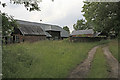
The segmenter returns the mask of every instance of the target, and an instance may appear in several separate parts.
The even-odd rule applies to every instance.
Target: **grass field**
[[[77,66],[77,64],[78,64],[86,58],[87,56],[88,51],[93,47],[101,43],[97,42],[85,43],[72,43],[65,41],[39,41],[41,42],[31,43],[24,43],[8,45],[9,46],[3,46],[3,77],[10,78],[64,78],[68,76],[69,72]]]
[[[91,68],[90,72],[88,74],[88,78],[107,78],[108,76],[108,72],[107,71],[109,68],[107,64],[107,62],[102,50],[101,46],[100,48],[97,49],[95,56],[91,65],[92,65]]]
[[[118,40],[117,39],[115,40],[111,40],[109,44],[108,43],[109,47],[109,48],[114,57],[120,62],[120,55],[118,55]]]

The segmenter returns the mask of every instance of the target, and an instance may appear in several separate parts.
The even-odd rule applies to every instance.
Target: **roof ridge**
[[[47,25],[56,26],[61,27],[59,25],[49,24],[44,23],[34,22],[22,20],[17,20],[16,18],[16,21],[19,21],[31,23],[40,24]]]

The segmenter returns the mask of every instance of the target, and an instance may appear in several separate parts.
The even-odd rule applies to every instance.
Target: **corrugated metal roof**
[[[22,33],[24,35],[45,35],[45,33],[40,26],[31,25],[27,24],[19,24],[19,29]]]
[[[70,34],[72,35],[76,35],[85,34],[94,34],[94,31],[91,29],[87,30],[80,30],[74,31]]]
[[[19,20],[16,21],[20,24],[29,25],[31,25],[38,26],[42,28],[44,32],[47,31],[51,31],[49,30],[54,31],[60,31],[61,33],[61,37],[69,37],[69,33],[60,27],[56,25],[45,24],[41,23],[31,22]],[[46,36],[50,36],[50,34],[48,33],[46,33]]]

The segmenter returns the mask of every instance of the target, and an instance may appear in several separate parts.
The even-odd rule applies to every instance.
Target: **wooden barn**
[[[41,27],[45,32],[50,33],[48,34],[52,36],[50,38],[54,40],[57,40],[67,38],[69,37],[69,33],[60,27],[56,25],[42,24]],[[47,36],[49,35],[45,35]],[[47,38],[48,38],[49,37],[47,37]]]
[[[45,34],[47,39],[57,40],[65,38],[68,38],[69,37],[69,33],[63,29],[59,26],[56,25],[46,24],[41,23],[31,22],[19,20],[17,20],[18,24],[28,25],[32,25],[34,26],[32,27],[37,26],[42,29]]]
[[[45,24],[41,23],[31,22],[19,20],[17,20],[18,26],[18,28],[14,28],[14,32],[11,34],[12,38],[11,39],[13,40],[8,39],[7,38],[6,43],[9,43],[14,42],[12,43],[19,42],[23,42],[27,41],[32,42],[48,39],[57,40],[67,38],[69,37],[69,33],[60,27],[56,25]]]
[[[87,30],[81,30],[73,31],[71,34],[72,37],[93,37],[94,35],[94,31],[91,29]]]
[[[89,30],[80,30],[74,31],[71,33],[70,40],[72,42],[90,42],[99,41],[102,40],[107,38],[105,37],[101,37],[97,35],[101,34],[97,32],[96,33],[91,29],[87,29]]]
[[[21,24],[23,23],[20,24],[19,22],[19,27],[14,29],[14,32],[12,34],[13,38],[13,42],[22,42],[26,41],[33,42],[41,40],[45,40],[46,38],[45,32],[43,30],[40,26],[33,25],[31,24],[32,25],[26,24]]]

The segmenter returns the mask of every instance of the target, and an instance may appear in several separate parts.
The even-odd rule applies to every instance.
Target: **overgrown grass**
[[[115,58],[120,62],[120,55],[118,53],[118,40],[116,38],[115,40],[111,40],[109,44],[107,45],[109,45],[109,49]]]
[[[4,46],[3,47],[3,78],[64,78],[68,76],[69,72],[73,69],[82,61],[87,57],[87,54],[90,49],[95,46],[98,45],[99,42],[83,43],[72,43],[65,41],[39,41],[41,42],[31,43],[25,43],[15,44]]]
[[[88,78],[107,78],[108,74],[107,70],[110,68],[108,67],[106,62],[107,62],[104,55],[101,47],[97,49],[95,56],[92,63],[91,69],[88,75]]]

